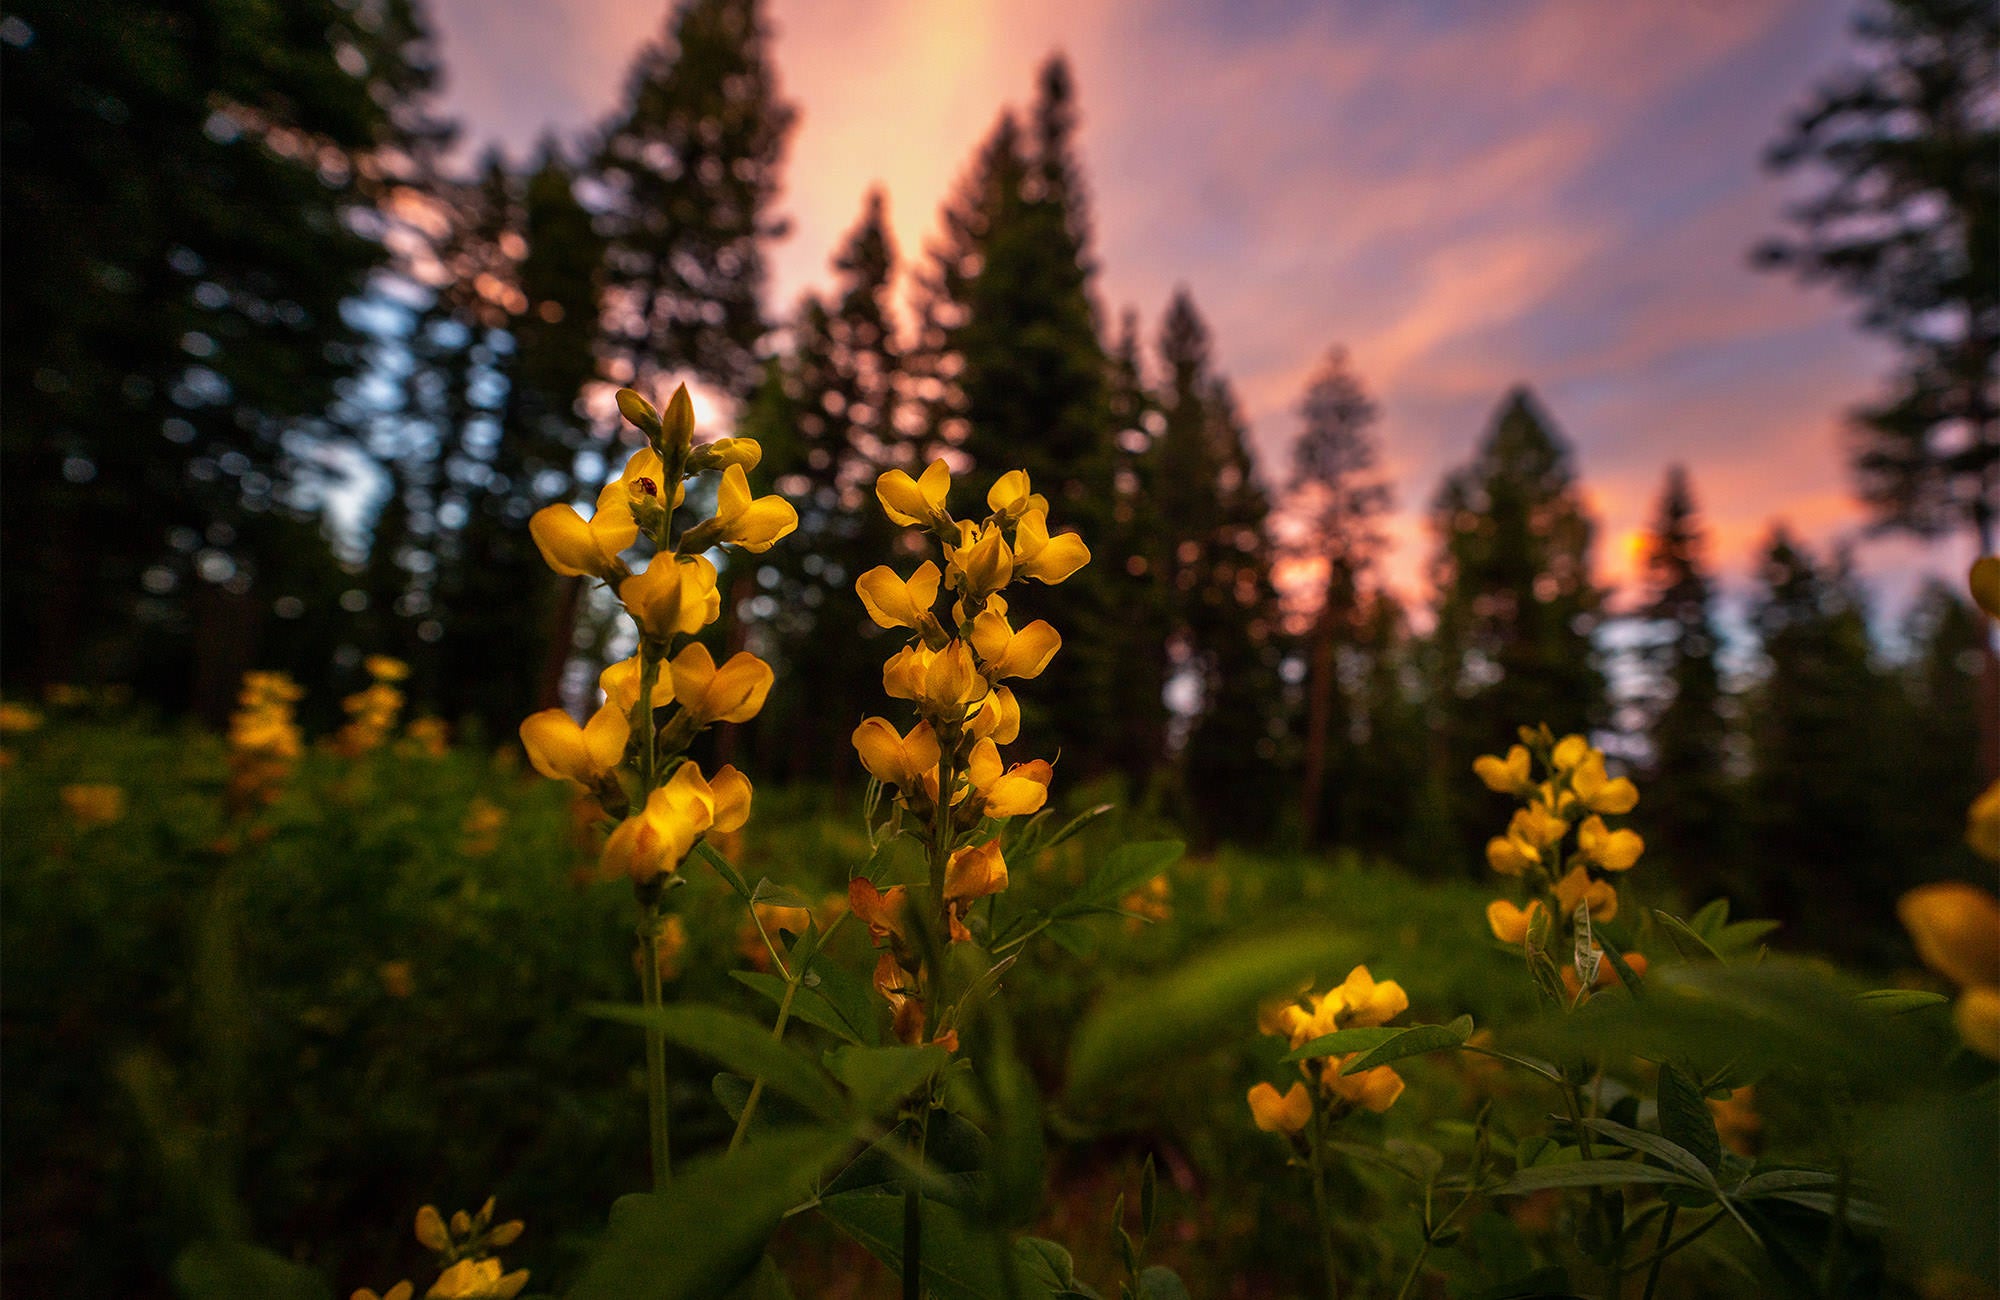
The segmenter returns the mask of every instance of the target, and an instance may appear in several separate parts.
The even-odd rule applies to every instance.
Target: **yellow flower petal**
[[[1950,881],[1923,885],[1904,894],[1896,907],[1922,962],[1962,987],[1987,988],[2000,987],[2000,902],[1985,889],[1963,882]]]
[[[1540,862],[1539,850],[1511,836],[1499,836],[1489,840],[1486,849],[1487,860],[1492,869],[1504,875],[1519,876],[1530,866]]]
[[[994,839],[977,846],[969,846],[954,851],[949,858],[945,880],[945,896],[948,902],[964,902],[998,893],[1007,889],[1008,871],[998,840]]]
[[[531,715],[520,724],[520,737],[532,765],[544,776],[589,785],[617,762],[599,764],[597,757],[609,747],[610,723],[600,724],[598,735],[593,741],[563,709],[546,709]],[[618,757],[622,757],[626,737],[620,733],[617,738]],[[618,728],[624,728],[623,718],[612,710]],[[603,711],[591,720],[596,724]]]
[[[899,578],[889,566],[878,566],[861,575],[856,582],[856,590],[872,620],[881,627],[918,629],[935,603],[941,575],[936,563],[927,560],[906,580]]]
[[[942,459],[936,459],[926,469],[920,479],[914,480],[903,470],[889,470],[877,479],[877,496],[888,518],[898,525],[929,525],[943,509],[950,483],[949,468]]]
[[[1607,870],[1622,871],[1631,868],[1643,854],[1644,844],[1642,837],[1628,829],[1608,830],[1601,817],[1592,814],[1578,826],[1578,850],[1584,857]]]
[[[753,500],[744,468],[733,464],[725,468],[718,491],[717,523],[721,529],[721,541],[754,553],[766,551],[776,542],[796,529],[798,521],[795,509],[781,497],[773,495]]]
[[[1505,899],[1492,901],[1485,910],[1489,926],[1496,939],[1505,944],[1519,945],[1524,943],[1536,916],[1541,911],[1541,903],[1532,901],[1525,910]]]
[[[669,555],[656,555],[645,571],[620,583],[619,597],[647,637],[664,643],[677,635],[694,634],[720,614],[720,594],[716,587],[714,566],[703,556],[680,561]]]
[[[1954,1022],[1964,1042],[1974,1050],[1990,1058],[2000,1059],[2000,988],[1979,987],[1965,989],[1954,1007]]]
[[[1376,982],[1365,965],[1355,967],[1338,990],[1347,1012],[1343,1027],[1374,1027],[1382,1025],[1408,1009],[1407,994],[1396,981]]]
[[[775,678],[769,665],[749,652],[738,652],[718,669],[705,645],[693,641],[670,663],[675,697],[700,726],[720,722],[740,723],[754,717],[761,709]]]
[[[976,740],[991,740],[997,744],[1009,744],[1018,738],[1020,727],[1020,712],[1018,703],[1011,688],[997,685],[977,706],[968,720],[968,729]]]
[[[1262,1082],[1250,1089],[1247,1098],[1254,1122],[1260,1130],[1290,1135],[1302,1131],[1310,1121],[1312,1110],[1311,1096],[1302,1083],[1294,1082],[1289,1090],[1281,1096],[1270,1082]]]
[[[1608,921],[1616,917],[1619,902],[1616,890],[1609,882],[1591,879],[1586,868],[1578,867],[1571,870],[1556,886],[1558,902],[1564,914],[1573,913],[1580,902],[1588,901],[1589,916],[1595,921]]]
[[[530,519],[530,534],[546,563],[558,574],[575,577],[610,577],[613,573],[609,558],[599,547],[597,534],[572,506],[565,503],[548,506],[536,512]]]
[[[1092,554],[1081,538],[1072,532],[1051,537],[1047,531],[1044,511],[1031,510],[1022,515],[1017,526],[1014,545],[1014,573],[1050,585],[1059,584],[1089,562]]]
[[[1526,794],[1534,788],[1531,773],[1531,754],[1524,746],[1516,745],[1510,748],[1505,758],[1489,755],[1476,758],[1473,767],[1474,772],[1489,789],[1497,793],[1516,795]]]
[[[708,780],[714,801],[712,830],[725,834],[738,830],[747,822],[753,794],[751,783],[734,765],[724,765]]]

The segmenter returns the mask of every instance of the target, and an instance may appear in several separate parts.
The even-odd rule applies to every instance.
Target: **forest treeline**
[[[1640,820],[1659,858],[1699,891],[1727,888],[1753,911],[1798,918],[1805,941],[1840,946],[1855,917],[1883,917],[1911,881],[1959,869],[1960,812],[1977,791],[1983,632],[1960,594],[1939,586],[1920,598],[1893,657],[1871,638],[1868,598],[1840,553],[1818,553],[1774,521],[1743,630],[1724,636],[1693,470],[1667,465],[1640,578],[1622,593],[1601,586],[1575,457],[1552,414],[1525,384],[1505,394],[1433,501],[1429,605],[1410,609],[1384,581],[1381,524],[1398,488],[1383,476],[1375,400],[1336,340],[1299,400],[1290,463],[1261,466],[1192,292],[1143,313],[1102,303],[1072,74],[1057,55],[974,149],[927,249],[896,248],[882,191],[863,194],[824,291],[773,305],[765,271],[793,122],[757,0],[685,0],[631,64],[619,106],[582,141],[544,140],[525,163],[489,153],[472,168],[436,101],[441,69],[419,0],[301,0],[284,6],[70,0],[10,4],[0,27],[5,76],[4,676],[13,693],[64,683],[122,683],[163,714],[221,717],[243,669],[285,668],[329,715],[373,652],[407,659],[411,702],[482,744],[505,743],[527,711],[588,688],[611,626],[600,594],[546,573],[525,525],[541,505],[593,498],[608,463],[609,386],[698,381],[766,448],[755,483],[796,503],[801,535],[777,553],[729,560],[720,638],[773,659],[782,687],[728,755],[765,780],[859,782],[846,734],[879,694],[884,643],[851,590],[899,541],[870,503],[877,474],[947,455],[980,493],[1001,468],[1022,467],[1097,558],[1063,588],[1064,651],[1025,699],[1065,774],[1220,839],[1345,846],[1433,874],[1477,872],[1493,806],[1467,792],[1470,756],[1505,747],[1521,721],[1615,737],[1649,793]],[[1842,281],[1907,359],[1892,396],[1854,425],[1862,493],[1884,523],[1930,534],[1969,525],[1990,545],[1994,481],[1992,276],[1989,123],[1922,162],[1950,192],[1942,218],[1869,256],[1840,232],[1850,210],[1803,211],[1763,260]],[[1987,9],[1950,0],[1902,0],[1859,33],[1901,57],[1878,72],[1877,116],[1910,67],[1937,115],[1994,100]],[[1832,84],[1773,152],[1776,166],[1829,157],[1861,179],[1908,162],[1856,153],[1869,101]]]

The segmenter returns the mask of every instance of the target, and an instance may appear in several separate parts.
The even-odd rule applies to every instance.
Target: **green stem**
[[[903,1249],[902,1262],[902,1300],[921,1300],[923,1294],[921,1264],[922,1225],[921,1218],[921,1191],[913,1180],[905,1185],[904,1198]]]
[[[1631,1271],[1654,1266],[1660,1261],[1673,1254],[1700,1237],[1729,1216],[1726,1210],[1718,1210],[1715,1215],[1677,1240],[1634,1262]]]
[[[753,1080],[752,1087],[728,1146],[729,1153],[736,1151],[744,1139],[760,1101],[766,1080],[760,1076]],[[781,1040],[788,1021],[795,995],[799,986],[797,980],[788,980],[779,1007],[772,1034],[774,1041]]]
[[[1338,1300],[1339,1293],[1335,1252],[1333,1247],[1331,1217],[1327,1202],[1323,1150],[1325,1131],[1325,1118],[1319,1100],[1315,1097],[1313,1126],[1309,1157],[1314,1203],[1328,1300]]]
[[[650,1024],[646,1030],[646,1059],[651,1165],[655,1192],[665,1191],[671,1176],[668,1097],[664,1032]],[[644,904],[642,942],[642,994],[646,1010],[657,1011],[663,1008],[658,949],[660,916],[659,902],[655,899]]]
[[[1664,1213],[1656,1247],[1641,1300],[1652,1300],[1658,1283],[1665,1258],[1664,1251],[1670,1239],[1677,1214],[1677,1207],[1670,1203]]]

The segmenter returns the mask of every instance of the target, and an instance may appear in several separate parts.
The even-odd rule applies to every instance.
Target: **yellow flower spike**
[[[1897,904],[1898,914],[1924,964],[1963,988],[2000,988],[2000,902],[1986,890],[1964,882],[1950,881],[1922,885],[1904,894]]]
[[[934,778],[940,758],[940,748],[930,723],[921,721],[905,736],[899,736],[891,723],[879,716],[865,719],[853,733],[852,740],[865,769],[879,781],[907,792],[922,786],[926,777]]]
[[[715,823],[715,795],[695,764],[691,761],[682,764],[671,780],[650,794],[642,810],[627,818],[608,837],[600,860],[606,876],[624,875],[641,884],[676,871],[701,835]]]
[[[1524,910],[1507,900],[1501,899],[1490,903],[1485,911],[1489,926],[1496,939],[1507,945],[1520,945],[1524,943],[1537,915],[1542,909],[1540,902],[1531,901]]]
[[[523,1290],[530,1276],[526,1269],[504,1274],[502,1264],[498,1259],[488,1258],[479,1260],[464,1259],[454,1263],[442,1273],[426,1294],[426,1300],[511,1300]]]
[[[981,527],[970,524],[960,524],[960,542],[955,546],[947,543],[944,549],[949,563],[957,576],[954,584],[974,602],[1008,585],[1015,573],[1015,558],[998,524]]]
[[[627,486],[621,481],[612,481],[600,491],[593,516],[587,522],[567,503],[552,504],[534,513],[529,524],[531,536],[549,567],[560,575],[614,580],[626,571],[617,555],[635,542],[639,527],[630,507]]]
[[[1388,1111],[1404,1091],[1405,1081],[1389,1066],[1381,1066],[1352,1075],[1341,1073],[1347,1063],[1361,1054],[1355,1053],[1338,1058],[1325,1069],[1321,1076],[1323,1085],[1328,1092],[1352,1104],[1378,1114]]]
[[[526,717],[519,727],[520,738],[532,765],[545,777],[572,781],[587,787],[601,780],[622,761],[630,733],[628,715],[614,703],[606,702],[582,728],[562,709],[546,709]]]
[[[996,744],[1009,744],[1018,738],[1020,727],[1020,710],[1015,695],[1009,687],[996,686],[974,709],[967,722],[967,731],[977,740],[990,740]]]
[[[1513,745],[1504,758],[1488,755],[1477,758],[1473,765],[1473,771],[1488,788],[1497,793],[1521,796],[1532,792],[1536,786],[1532,778],[1531,754],[1524,745]]]
[[[1644,850],[1644,841],[1640,835],[1628,829],[1608,830],[1601,817],[1592,814],[1578,826],[1578,850],[1587,860],[1608,871],[1624,871],[1636,864]]]
[[[871,619],[879,626],[890,629],[899,628],[920,630],[936,601],[941,575],[937,564],[925,560],[907,580],[899,578],[888,565],[878,566],[862,574],[856,581],[856,589]]]
[[[709,780],[713,804],[713,821],[710,829],[720,834],[727,834],[740,829],[746,824],[750,812],[753,790],[749,779],[732,765],[723,765]]]
[[[618,594],[644,635],[657,642],[665,642],[679,634],[693,634],[720,615],[720,598],[714,566],[702,555],[680,560],[666,554],[657,554],[644,572],[619,583]]]
[[[433,1251],[442,1253],[451,1250],[452,1243],[443,1218],[434,1206],[425,1205],[417,1212],[415,1220],[415,1235],[420,1244]]]
[[[1520,876],[1531,866],[1540,863],[1541,854],[1533,845],[1527,844],[1511,836],[1501,836],[1490,839],[1486,847],[1486,855],[1490,867],[1503,875]]]
[[[956,720],[963,719],[965,707],[982,699],[991,689],[968,648],[963,641],[954,640],[943,649],[930,656],[924,668],[923,684],[917,699],[921,708],[929,715]]]
[[[1032,813],[1044,806],[1053,774],[1051,765],[1042,759],[1004,769],[994,741],[984,738],[975,744],[969,756],[968,773],[974,789],[982,796],[984,815],[998,820]]]
[[[1575,867],[1556,884],[1558,904],[1565,915],[1573,913],[1580,902],[1587,902],[1590,918],[1595,921],[1608,921],[1616,917],[1619,902],[1616,890],[1608,881],[1593,880],[1585,867]]]
[[[1403,988],[1395,980],[1375,982],[1366,965],[1354,967],[1337,991],[1345,1005],[1347,1014],[1342,1018],[1342,1028],[1381,1026],[1408,1009],[1409,1001]]]
[[[1636,806],[1639,796],[1636,786],[1626,778],[1609,779],[1606,772],[1604,754],[1592,749],[1575,768],[1571,778],[1571,789],[1584,806],[1592,812],[1616,815],[1628,813]]]
[[[941,519],[950,486],[950,471],[944,460],[936,459],[925,469],[920,478],[913,480],[904,470],[896,469],[885,472],[877,480],[876,493],[887,517],[895,524],[932,526]]]
[[[1586,738],[1580,735],[1572,734],[1564,737],[1553,746],[1551,760],[1553,765],[1559,772],[1568,772],[1580,765],[1591,754],[1592,750]]]
[[[1261,1082],[1250,1089],[1247,1098],[1255,1125],[1262,1131],[1291,1135],[1302,1131],[1310,1121],[1312,1112],[1311,1096],[1302,1083],[1295,1082],[1282,1097],[1271,1083]]]
[[[1996,780],[1969,806],[1965,842],[1977,853],[1990,861],[2000,861],[2000,780]]]
[[[637,703],[641,681],[641,666],[638,656],[607,665],[600,675],[599,684],[609,702],[628,714]],[[672,675],[663,668],[657,675],[652,701],[654,707],[661,707],[673,701]]]
[[[1966,988],[1954,1008],[1954,1023],[1966,1045],[1990,1058],[2000,1059],[2000,987]]]
[[[1059,584],[1090,562],[1091,553],[1081,537],[1072,532],[1051,536],[1047,531],[1045,511],[1029,510],[1018,520],[1013,551],[1014,575],[1052,585]]]
[[[973,647],[978,653],[987,676],[993,680],[1011,677],[1029,679],[1040,675],[1061,647],[1061,636],[1044,620],[1037,620],[1016,633],[1006,617],[1007,604],[995,595],[987,600],[984,610],[972,619],[971,638]]]
[[[683,649],[670,663],[675,698],[701,727],[718,722],[742,723],[759,713],[775,679],[771,666],[749,652],[737,652],[718,669],[705,645],[695,641]]]
[[[711,522],[716,532],[716,543],[732,545],[753,553],[762,553],[797,528],[798,518],[794,506],[777,494],[754,499],[743,466],[731,464],[724,470],[718,490],[716,514]]]
[[[1508,837],[1545,852],[1559,843],[1568,830],[1568,822],[1550,810],[1544,805],[1537,803],[1516,811],[1509,823]]]
[[[412,1300],[414,1289],[412,1282],[405,1280],[399,1282],[385,1293],[379,1295],[370,1288],[362,1287],[352,1293],[349,1300]]]

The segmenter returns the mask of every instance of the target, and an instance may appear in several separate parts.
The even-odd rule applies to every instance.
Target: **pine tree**
[[[1473,462],[1447,478],[1432,511],[1439,546],[1431,577],[1439,598],[1436,634],[1452,755],[1488,752],[1511,741],[1516,727],[1546,722],[1559,733],[1586,729],[1603,718],[1604,683],[1591,642],[1602,599],[1590,573],[1594,529],[1573,474],[1569,448],[1525,386],[1505,397]]]
[[[11,4],[4,48],[6,169],[0,183],[6,293],[0,308],[0,382],[7,408],[0,463],[7,498],[0,538],[11,572],[0,611],[11,681],[124,680],[172,707],[189,703],[188,679],[230,683],[228,666],[252,653],[275,599],[324,566],[325,542],[297,501],[312,487],[307,440],[361,363],[362,336],[341,311],[385,261],[376,202],[404,156],[436,129],[425,104],[434,69],[421,9],[403,0],[359,8],[321,0],[282,6],[101,0]],[[245,544],[253,536],[274,543],[259,554]]]
[[[902,357],[892,300],[898,265],[880,190],[870,192],[859,220],[832,261],[837,280],[831,302],[809,292],[801,302],[792,329],[792,349],[774,371],[777,390],[764,396],[745,425],[753,435],[782,422],[766,445],[765,471],[801,514],[796,543],[766,558],[763,568],[777,577],[773,615],[774,653],[791,665],[788,686],[767,708],[759,740],[781,751],[793,775],[847,777],[854,769],[848,736],[870,700],[880,696],[880,664],[887,654],[885,634],[866,615],[853,589],[858,574],[892,558],[901,535],[874,504],[873,481],[888,468],[913,468],[916,457],[903,425]]]
[[[1894,685],[1875,665],[1863,598],[1841,554],[1820,561],[1781,524],[1770,533],[1758,574],[1763,593],[1752,614],[1764,658],[1764,676],[1749,705],[1747,730],[1753,767],[1749,788],[1750,874],[1743,883],[1759,914],[1786,918],[1788,938],[1812,947],[1859,956],[1856,934],[1877,928],[1909,883],[1909,861],[1889,839],[1893,738],[1905,720]]]
[[[608,197],[603,227],[609,238],[605,330],[612,379],[642,386],[686,370],[737,396],[746,396],[760,376],[753,348],[767,330],[761,308],[766,242],[784,231],[769,211],[777,193],[782,155],[796,113],[779,95],[758,0],[687,0],[674,16],[667,37],[641,51],[631,72],[624,104],[605,132],[594,177]]]
[[[1209,332],[1188,292],[1177,291],[1163,320],[1159,348],[1167,381],[1159,399],[1163,417],[1153,476],[1171,547],[1166,572],[1173,617],[1175,673],[1193,684],[1196,703],[1180,763],[1197,829],[1207,837],[1270,838],[1277,814],[1279,617],[1270,575],[1269,503],[1255,476],[1241,421],[1229,385],[1212,370]]]
[[[1007,469],[1022,468],[1051,503],[1052,527],[1077,529],[1095,551],[1116,537],[1116,422],[1110,407],[1110,367],[1098,329],[1080,168],[1074,156],[1075,102],[1066,64],[1058,56],[1044,65],[1027,131],[1004,111],[943,214],[944,235],[922,280],[919,345],[930,353],[913,372],[927,416],[929,446],[958,448],[972,462],[963,492],[966,510],[978,510],[987,487]],[[1113,566],[1099,558],[1065,583],[1059,598],[1066,644],[1027,702],[1032,730],[1051,737],[1073,769],[1092,775],[1110,768],[1122,719],[1116,712],[1124,647]],[[1024,619],[1054,611],[1048,593],[1030,589],[1018,603]]]
[[[1113,715],[1121,720],[1111,740],[1110,760],[1136,796],[1146,793],[1161,774],[1167,757],[1170,719],[1165,697],[1170,668],[1169,645],[1173,630],[1172,602],[1166,580],[1174,541],[1161,506],[1153,432],[1160,419],[1156,402],[1146,387],[1137,312],[1126,310],[1110,359],[1109,408],[1117,442],[1113,530],[1096,551],[1114,586],[1113,601],[1123,628],[1123,656],[1114,686]]]
[[[1760,263],[1794,269],[1810,280],[1832,280],[1864,303],[1862,325],[1889,338],[1902,356],[1890,396],[1854,414],[1850,453],[1861,496],[1883,524],[1928,536],[1970,527],[1984,554],[1994,551],[2000,512],[2000,12],[1987,0],[1881,0],[1858,15],[1854,27],[1865,54],[1855,70],[1821,87],[1770,154],[1770,165],[1784,172],[1809,164],[1826,174],[1820,189],[1789,212],[1798,233],[1758,249]]]
[[[1343,650],[1351,660],[1377,590],[1372,575],[1383,544],[1378,521],[1391,505],[1392,493],[1380,476],[1378,448],[1371,430],[1379,410],[1349,366],[1345,349],[1332,349],[1313,378],[1300,406],[1303,428],[1295,446],[1287,514],[1299,534],[1288,547],[1288,558],[1324,571],[1307,641],[1306,726],[1301,784],[1302,838],[1309,846],[1317,841],[1324,819],[1328,773],[1348,776],[1358,709],[1339,671]],[[1336,819],[1332,824],[1337,834],[1347,829]]]
[[[1722,642],[1715,625],[1705,530],[1701,527],[1686,470],[1677,464],[1669,469],[1648,539],[1643,579],[1646,602],[1639,616],[1654,627],[1645,663],[1654,686],[1647,701],[1647,734],[1652,753],[1645,783],[1649,840],[1692,896],[1712,889],[1733,820],[1726,775],[1728,728],[1717,658]]]

